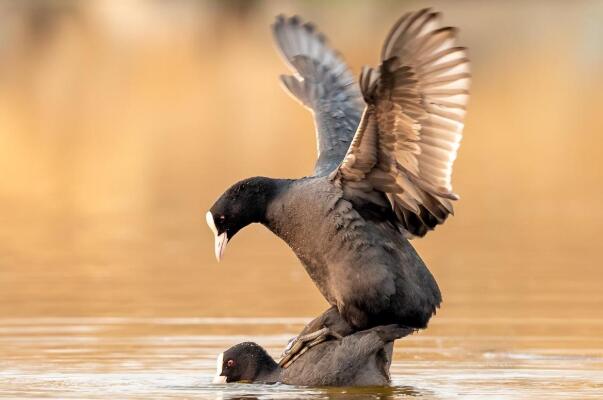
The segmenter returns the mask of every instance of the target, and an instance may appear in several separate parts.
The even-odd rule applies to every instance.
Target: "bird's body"
[[[343,197],[343,192],[326,176],[274,182],[279,186],[278,194],[268,203],[266,217],[262,223],[291,247],[322,294],[330,304],[337,307],[344,318],[357,329],[366,329],[374,326],[394,323],[422,329],[441,301],[440,291],[433,277],[409,242],[386,214],[366,212]]]
[[[364,68],[357,82],[338,53],[329,47],[324,36],[311,23],[304,23],[297,17],[278,17],[272,29],[280,52],[293,71],[293,75],[281,76],[281,81],[292,96],[312,111],[315,121],[319,155],[312,176],[299,179],[281,180],[266,178],[251,178],[236,183],[219,198],[207,214],[207,221],[216,236],[216,257],[220,259],[227,243],[239,230],[251,223],[263,223],[291,247],[324,297],[336,308],[348,324],[357,330],[385,324],[396,324],[417,328],[424,328],[440,303],[441,297],[436,281],[407,239],[422,236],[444,222],[453,211],[452,201],[458,199],[451,186],[452,165],[461,139],[469,84],[468,60],[465,49],[456,45],[456,29],[440,26],[440,14],[425,9],[406,14],[394,24],[384,43],[379,68]]]
[[[280,367],[264,349],[255,343],[249,342],[240,343],[227,350],[218,357],[217,375],[213,380],[217,383],[246,382],[257,383],[280,383],[309,386],[386,386],[390,380],[389,370],[392,359],[393,341],[409,334],[410,330],[392,324],[354,333],[339,340],[325,341],[311,348],[287,368]]]
[[[393,346],[393,337],[386,340],[376,330],[388,330],[387,326],[373,330],[359,332],[345,337],[341,341],[332,340],[324,342],[310,349],[287,368],[281,370],[278,381],[289,384],[315,386],[383,386],[389,384],[390,379],[389,370],[392,358]]]

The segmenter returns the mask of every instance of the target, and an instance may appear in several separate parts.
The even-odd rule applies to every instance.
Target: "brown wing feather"
[[[339,179],[349,194],[355,190],[377,190],[388,195],[400,224],[412,235],[422,236],[446,219],[453,212],[452,201],[459,198],[452,191],[451,178],[453,165],[461,139],[469,86],[469,62],[464,48],[456,46],[457,28],[439,26],[440,14],[426,9],[404,15],[393,27],[387,37],[382,50],[382,63],[379,69],[364,68],[359,79],[362,94],[367,104],[359,127],[346,156],[338,169],[332,175],[332,179]]]

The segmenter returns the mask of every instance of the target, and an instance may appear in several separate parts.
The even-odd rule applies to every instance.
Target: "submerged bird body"
[[[291,247],[323,295],[331,305],[336,306],[344,318],[356,329],[366,329],[374,326],[394,323],[417,328],[424,328],[441,300],[439,289],[433,277],[409,242],[385,213],[374,213],[371,209],[363,210],[344,198],[342,190],[336,187],[328,177],[315,177],[289,181],[282,185],[278,193],[267,205],[264,224]]]
[[[410,333],[408,329],[390,325],[354,333],[339,340],[332,340],[321,343],[311,348],[287,368],[281,368],[263,348],[255,343],[249,342],[240,343],[227,350],[218,357],[217,375],[214,379],[215,383],[249,382],[254,383],[280,383],[309,386],[386,386],[390,381],[389,370],[392,358],[393,341]]]
[[[344,337],[341,341],[328,341],[320,344],[307,351],[302,357],[281,372],[281,382],[286,383],[292,383],[300,385],[339,386],[384,386],[390,382],[389,369],[392,360],[393,340],[385,341],[375,332],[363,332]]]

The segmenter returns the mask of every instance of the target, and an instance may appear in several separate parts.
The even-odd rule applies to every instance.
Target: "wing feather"
[[[328,46],[326,37],[318,31],[312,23],[304,22],[297,16],[290,17],[278,16],[272,27],[273,35],[278,48],[285,61],[294,72],[294,75],[282,75],[281,81],[286,90],[312,112],[315,120],[318,152],[318,159],[313,173],[318,176],[325,175],[336,169],[344,157],[356,130],[364,107],[358,85],[346,64],[337,52]]]
[[[345,158],[330,177],[343,186],[344,192],[353,197],[361,191],[377,191],[386,193],[401,227],[413,236],[423,236],[453,213],[452,201],[459,198],[452,190],[451,180],[453,167],[462,138],[470,78],[469,65],[466,49],[456,45],[458,30],[452,27],[440,27],[441,14],[426,9],[404,15],[391,29],[382,48],[382,63],[378,69],[364,67],[359,79],[360,89],[367,104],[360,124]]]

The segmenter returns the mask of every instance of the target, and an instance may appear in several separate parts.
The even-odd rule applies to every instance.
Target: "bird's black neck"
[[[275,383],[280,382],[281,373],[282,369],[266,351],[265,349],[256,344],[254,345],[247,355],[251,361],[249,365],[250,369],[248,375],[252,382],[263,383]]]
[[[282,369],[271,357],[270,359],[271,363],[265,363],[262,368],[258,373],[253,382],[262,383],[276,383],[281,381],[281,375]]]
[[[280,192],[288,187],[290,180],[284,179],[279,179],[263,177],[256,177],[247,179],[242,187],[248,197],[254,200],[247,203],[248,211],[250,219],[249,223],[259,223],[266,224],[267,220],[266,214],[270,204],[277,197]]]

